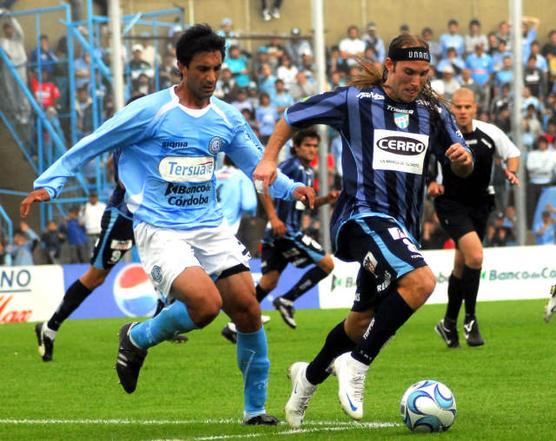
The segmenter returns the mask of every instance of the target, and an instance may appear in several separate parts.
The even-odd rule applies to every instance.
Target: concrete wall
[[[425,26],[430,26],[438,37],[445,30],[447,21],[451,18],[458,19],[463,32],[467,31],[467,24],[471,18],[477,17],[482,21],[484,33],[496,29],[497,24],[502,20],[508,19],[508,0],[393,0],[387,1],[359,0],[324,0],[326,40],[328,46],[339,42],[344,36],[349,25],[353,24],[363,27],[369,21],[376,22],[380,33],[387,42],[395,35],[403,22],[409,25],[412,32],[417,33]],[[292,27],[299,27],[304,34],[311,34],[311,0],[283,0],[281,19],[264,22],[260,14],[260,0],[120,0],[124,14],[133,14],[138,12],[173,8],[177,5],[184,7],[184,16],[187,21],[206,22],[217,28],[223,17],[229,17],[233,20],[235,29],[245,33],[266,34],[283,33],[287,35]],[[544,42],[550,29],[556,29],[556,8],[553,0],[523,1],[523,14],[540,17],[539,41]],[[51,13],[43,22],[43,31],[55,38],[59,37],[63,31],[62,25],[58,22],[62,17]],[[59,0],[19,0],[14,9],[26,9],[60,5]],[[30,29],[34,29],[34,18],[21,19]],[[34,32],[28,32],[28,43],[34,47]],[[251,48],[259,46],[259,39],[245,44]]]

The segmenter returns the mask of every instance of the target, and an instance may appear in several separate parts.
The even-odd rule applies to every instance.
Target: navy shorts
[[[396,289],[398,279],[416,269],[427,265],[415,242],[400,227],[394,220],[373,216],[348,221],[341,229],[338,238],[336,256],[345,261],[355,261],[360,263],[361,267],[358,274],[355,300],[351,310],[360,312],[376,308],[379,303],[392,289]]]
[[[101,222],[101,230],[99,238],[95,245],[92,258],[90,262],[93,267],[100,269],[109,270],[134,246],[135,242],[133,230],[133,221],[120,213],[117,209],[110,207],[104,211]]]
[[[456,243],[461,237],[470,232],[475,231],[482,242],[484,237],[489,216],[495,205],[494,196],[487,196],[480,199],[477,204],[473,206],[465,204],[459,201],[442,196],[437,196],[434,201],[435,208],[442,227],[446,232]]]
[[[262,259],[261,267],[262,275],[272,271],[277,271],[281,273],[284,270],[288,263],[292,263],[296,268],[303,268],[311,264],[316,264],[324,258],[325,252],[321,245],[309,236],[303,233],[299,233],[295,235],[286,235],[285,237],[276,239],[271,243],[263,243],[261,261]]]

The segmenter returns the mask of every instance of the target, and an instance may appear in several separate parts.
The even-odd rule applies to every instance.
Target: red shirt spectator
[[[56,107],[56,101],[60,96],[60,92],[57,86],[46,78],[45,79],[46,75],[43,74],[43,82],[39,83],[38,79],[35,77],[32,78],[31,83],[31,89],[34,95],[38,102],[42,105],[44,109],[48,109],[50,107]]]

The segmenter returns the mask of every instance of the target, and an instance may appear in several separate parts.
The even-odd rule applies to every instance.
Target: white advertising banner
[[[545,298],[549,295],[550,286],[556,283],[556,246],[550,245],[540,246],[485,248],[478,300],[509,300]],[[356,279],[359,268],[358,263],[346,263],[335,259],[335,268],[332,274],[319,284],[319,300],[321,308],[350,308],[354,299]],[[448,281],[453,265],[454,250],[431,250],[421,252],[436,277],[437,283],[435,290],[427,303],[446,303]]]
[[[43,266],[28,266],[0,267],[0,323],[39,321],[47,320],[54,311],[64,295],[64,279],[62,266],[54,265],[45,265]]]

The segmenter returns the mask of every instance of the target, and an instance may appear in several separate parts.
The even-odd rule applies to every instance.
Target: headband
[[[394,48],[390,47],[388,53],[388,57],[395,61],[423,61],[430,62],[430,54],[428,48],[424,47],[416,47],[398,48]]]

